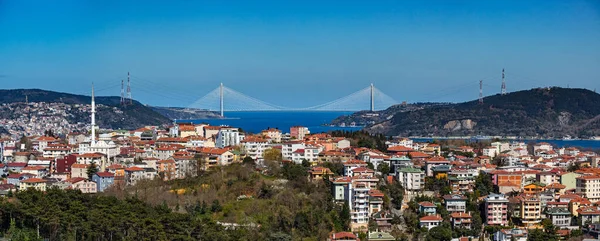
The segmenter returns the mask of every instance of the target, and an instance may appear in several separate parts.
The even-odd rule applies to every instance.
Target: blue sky
[[[131,70],[133,96],[146,104],[168,106],[186,106],[218,86],[220,82],[233,89],[265,101],[292,107],[312,106],[341,97],[368,86],[371,82],[398,101],[463,101],[477,98],[479,78],[484,80],[484,94],[494,94],[500,90],[500,70],[506,67],[508,91],[512,91],[541,86],[569,86],[600,90],[600,3],[596,1],[563,0],[523,1],[311,1],[50,1],[0,0],[0,88],[40,88],[88,95],[90,86],[93,81],[101,95],[120,95],[120,81]]]

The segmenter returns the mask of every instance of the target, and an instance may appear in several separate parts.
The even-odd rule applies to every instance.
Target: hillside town
[[[170,181],[191,178],[211,170],[236,164],[250,164],[260,172],[267,173],[273,165],[285,167],[296,166],[306,168],[305,179],[313,183],[325,183],[330,189],[331,201],[341,208],[349,224],[345,230],[331,231],[328,240],[492,240],[496,241],[555,240],[577,237],[597,237],[600,232],[600,157],[597,153],[576,148],[559,148],[543,142],[535,143],[496,141],[464,141],[419,142],[406,138],[379,139],[383,146],[371,146],[352,133],[337,132],[327,133],[311,133],[307,127],[293,126],[287,132],[274,128],[268,128],[258,133],[246,133],[237,127],[175,122],[168,126],[147,126],[134,130],[99,130],[96,125],[96,107],[92,96],[90,133],[69,132],[62,135],[50,126],[38,124],[30,130],[42,131],[46,127],[51,127],[41,135],[31,134],[0,140],[0,174],[3,178],[0,187],[0,195],[10,197],[17,193],[32,189],[44,192],[51,189],[78,190],[86,195],[131,187],[148,180]],[[32,104],[26,108],[43,108],[52,113],[50,106]],[[226,227],[240,225],[233,223],[220,223]],[[250,198],[251,193],[240,198]],[[369,138],[381,138],[372,136],[365,134]]]
[[[70,132],[76,130],[90,130],[90,124],[88,120],[91,113],[91,104],[69,104],[57,102],[16,102],[14,103],[4,103],[0,104],[0,127],[2,127],[9,133],[4,133],[5,136],[12,138],[19,138],[24,135],[29,136],[43,135],[47,130],[53,130],[54,134],[65,136]],[[101,109],[119,114],[123,112],[117,108],[98,104],[96,108]]]
[[[369,240],[396,240],[391,231],[399,227],[414,238],[443,234],[444,229],[451,230],[451,237],[437,237],[441,240],[448,238],[482,238],[499,241],[526,240],[535,230],[546,230],[551,226],[558,238],[587,234],[596,237],[600,230],[600,169],[598,165],[600,158],[596,153],[575,148],[556,148],[546,142],[531,145],[521,142],[492,142],[487,146],[479,148],[474,145],[457,146],[415,142],[407,138],[388,140],[384,151],[353,145],[354,140],[323,133],[313,134],[305,127],[292,127],[287,134],[271,128],[256,134],[247,134],[234,127],[184,123],[175,123],[165,128],[149,126],[129,131],[110,131],[92,135],[72,132],[64,136],[32,135],[21,138],[4,138],[0,143],[0,174],[3,178],[0,194],[6,195],[31,188],[43,191],[53,187],[79,190],[83,193],[103,192],[108,189],[131,186],[142,180],[159,179],[165,180],[182,179],[196,175],[199,171],[251,160],[262,169],[269,152],[280,155],[281,165],[288,163],[309,166],[309,180],[316,182],[327,180],[332,184],[331,192],[334,202],[346,206],[350,212],[350,228],[345,232],[331,234],[331,240],[358,240],[358,233],[369,233]],[[400,185],[402,194],[391,194],[390,189],[381,187]]]

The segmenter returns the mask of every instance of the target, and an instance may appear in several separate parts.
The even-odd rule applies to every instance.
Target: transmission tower
[[[124,80],[122,80],[121,83],[121,99],[120,101],[121,105],[124,105],[125,103],[124,86]]]
[[[502,82],[501,91],[501,95],[506,95],[506,87],[505,78],[504,67],[502,70]]]
[[[127,80],[128,78],[127,87],[127,97],[129,100],[129,104],[132,104],[131,85],[130,87],[130,74],[128,71]]]
[[[480,88],[479,89],[479,103],[482,104],[483,104],[483,93],[482,89],[483,85],[483,80],[480,80],[479,83]]]

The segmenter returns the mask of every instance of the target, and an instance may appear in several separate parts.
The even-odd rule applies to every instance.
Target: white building
[[[508,200],[504,194],[498,194],[490,193],[484,200],[484,213],[485,221],[484,219],[486,225],[497,225],[508,226],[508,210],[507,212],[508,204]]]
[[[482,149],[482,153],[484,156],[488,156],[494,158],[492,157],[496,157],[499,153],[497,148],[492,146],[490,146]]]
[[[581,193],[586,198],[593,203],[600,201],[600,176],[594,176],[581,176],[576,178],[576,193]]]
[[[494,234],[494,241],[513,241],[511,240],[518,241],[527,241],[527,239],[528,235],[527,230],[517,229],[502,229]]]
[[[282,156],[284,160],[292,160],[293,158],[293,153],[299,149],[305,149],[306,147],[303,141],[291,141],[282,144]]]
[[[398,180],[407,192],[418,192],[424,188],[425,180],[424,182],[425,173],[423,170],[410,167],[402,168],[396,170],[396,175]]]
[[[390,141],[386,141],[386,143],[387,147],[402,146],[409,148],[413,148],[413,142],[411,139],[405,138],[399,138],[401,139],[397,139]]]
[[[240,145],[240,144],[243,139],[243,134],[240,134],[239,130],[236,128],[221,128],[217,134],[216,143],[215,143],[218,148],[222,148],[230,146],[236,146]]]
[[[510,144],[507,142],[493,142],[492,141],[491,146],[496,148],[498,154],[503,152],[511,150],[510,148]]]
[[[243,140],[242,143],[243,148],[247,156],[248,156],[254,159],[255,161],[259,162],[264,159],[263,158],[264,151],[270,148],[270,146],[267,140],[261,138],[251,137],[250,137]]]

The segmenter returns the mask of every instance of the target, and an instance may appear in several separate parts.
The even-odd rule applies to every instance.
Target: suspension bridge
[[[369,110],[373,111],[385,109],[398,103],[398,102],[378,89],[372,84],[365,88],[348,95],[326,103],[302,108],[291,108],[269,103],[236,91],[221,84],[216,88],[187,107],[190,108],[204,109],[212,111],[219,111],[222,116],[224,112],[232,112],[271,111],[352,111]]]

